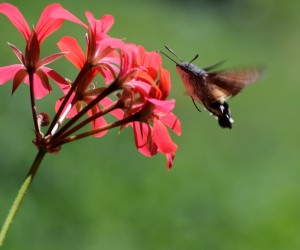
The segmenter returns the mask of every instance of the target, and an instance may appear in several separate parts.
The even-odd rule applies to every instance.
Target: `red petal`
[[[65,36],[58,42],[58,46],[62,52],[67,52],[69,53],[65,54],[66,58],[74,64],[77,68],[81,69],[83,66],[86,60],[86,57],[78,43],[76,39],[72,37]]]
[[[73,117],[78,113],[75,105],[73,105],[73,106],[69,112],[68,113],[66,117],[68,118],[72,118]],[[64,97],[60,98],[60,99],[56,101],[55,108],[56,113],[59,109],[65,97]],[[74,96],[74,94],[72,94],[72,95],[65,107],[68,107],[69,106],[71,102],[70,100],[72,100]],[[65,109],[64,109],[62,113],[66,112],[65,111]]]
[[[118,75],[114,73],[118,71],[118,68],[114,65],[106,63],[100,63],[102,64],[97,64],[97,66],[95,66],[95,69],[99,71],[103,78],[105,83],[108,84],[112,82],[116,79],[116,75]]]
[[[132,87],[133,89],[137,89],[138,92],[143,96],[148,96],[151,89],[151,85],[148,84],[142,81],[139,81],[133,80],[129,82],[126,82],[126,85],[128,85]]]
[[[51,4],[46,7],[42,13],[36,27],[36,31],[38,35],[38,39],[40,43],[48,36],[60,28],[64,21],[64,20],[68,20],[79,24],[85,26],[81,21],[68,11],[63,8],[62,8],[60,4]]]
[[[169,71],[162,68],[161,67],[160,74],[160,79],[158,83],[160,89],[162,93],[162,97],[161,95],[160,99],[166,99],[169,95],[171,88],[170,77],[170,73]]]
[[[137,64],[148,68],[153,68],[157,70],[160,66],[162,62],[162,60],[160,54],[156,52],[146,52],[143,46],[138,46]]]
[[[93,129],[101,128],[102,127],[106,125],[107,123],[105,119],[103,118],[105,117],[100,117],[95,120],[91,122],[92,128]],[[93,110],[88,112],[88,115],[91,116],[98,113],[100,111],[99,107],[95,106],[94,105],[93,109],[91,109]],[[98,138],[103,136],[109,131],[107,130],[94,134],[94,136]]]
[[[175,157],[175,154],[173,153],[169,153],[171,154],[166,154],[167,165],[167,169],[170,170],[173,164],[173,161]]]
[[[40,99],[49,94],[49,89],[45,87],[43,82],[37,74],[34,74],[34,79],[33,77],[34,85],[34,95],[36,99]],[[29,80],[28,75],[25,79],[25,83],[29,85]],[[51,86],[49,85],[51,90],[52,90]]]
[[[21,69],[25,69],[23,65],[19,64],[13,64],[15,65],[3,66],[5,67],[0,67],[0,85],[1,85],[14,78],[15,74]]]
[[[154,126],[153,135],[155,142],[157,145],[160,152],[164,154],[172,153],[176,151],[177,150],[177,146],[172,140],[167,129],[158,119],[154,119]]]
[[[152,128],[147,124],[138,122],[134,122],[133,125],[135,139],[135,143],[138,150],[144,155],[149,157],[155,155],[157,152],[157,146],[153,143],[152,136]]]
[[[49,15],[51,18],[56,19],[61,19],[73,22],[82,26],[86,28],[87,30],[87,25],[85,24],[79,19],[70,12],[65,9],[59,5],[56,5],[55,7]]]
[[[22,64],[24,64],[24,58],[22,53],[17,47],[10,43],[7,44],[12,48],[12,49],[15,54],[21,63]]]
[[[52,91],[52,88],[50,84],[47,76],[42,70],[38,70],[36,73],[41,80],[42,85],[43,83],[44,88],[46,88],[49,92]]]
[[[112,26],[114,22],[114,17],[110,15],[105,15],[100,19],[99,20],[95,19],[92,13],[88,11],[85,12],[86,16],[86,17],[93,31],[99,33],[107,33],[108,31]]]
[[[37,67],[41,67],[49,64],[58,59],[67,53],[61,52],[60,53],[56,53],[46,57],[40,60],[37,66]]]
[[[70,83],[67,81],[59,74],[55,71],[49,68],[45,67],[42,68],[42,69],[50,78],[56,82],[63,92],[65,94],[69,91],[70,87]]]
[[[174,108],[175,104],[175,100],[160,100],[152,98],[149,98],[148,101],[153,104],[155,105],[156,113],[162,113],[167,114],[171,112]]]
[[[156,86],[156,82],[154,80],[147,72],[139,70],[136,74],[135,76],[138,80],[143,81],[146,83],[150,84],[153,88],[154,87]]]
[[[124,111],[123,111],[120,109],[116,109],[112,111],[109,113],[118,119],[121,120],[124,116]],[[100,101],[100,104],[105,108],[106,108],[114,104],[115,102],[109,98],[107,97],[104,98],[104,99]]]
[[[178,135],[181,135],[181,124],[178,118],[172,113],[165,115],[159,117],[160,121],[161,121],[170,128]]]
[[[31,31],[26,21],[20,11],[14,6],[8,3],[4,3],[0,4],[0,13],[4,14],[11,22],[21,33],[26,40],[26,41],[29,39]]]

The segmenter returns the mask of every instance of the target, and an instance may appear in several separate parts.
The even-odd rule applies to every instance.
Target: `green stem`
[[[1,229],[0,234],[0,249],[3,245],[3,243],[6,236],[9,228],[19,208],[22,201],[25,196],[26,192],[28,189],[39,167],[41,162],[43,159],[45,155],[46,151],[42,150],[39,150],[39,151],[32,165],[32,166],[19,190],[17,195],[9,211]]]

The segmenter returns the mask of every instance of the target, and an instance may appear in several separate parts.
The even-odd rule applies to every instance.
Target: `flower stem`
[[[116,102],[114,103],[108,107],[102,110],[95,114],[84,120],[82,122],[68,130],[57,138],[56,137],[56,141],[62,140],[63,139],[77,131],[83,127],[90,122],[95,120],[100,117],[105,115],[110,112],[120,107],[120,102]],[[55,140],[54,143],[55,145]]]
[[[56,140],[62,134],[74,124],[85,114],[99,102],[105,97],[117,90],[118,88],[117,84],[114,83],[116,82],[113,82],[106,88],[94,99],[86,106],[75,116],[70,120],[55,134],[54,135],[52,140]]]
[[[33,76],[34,72],[30,71],[31,72],[28,72],[29,77],[30,93],[31,106],[33,119],[35,130],[37,132],[39,132],[40,131],[37,120],[37,114],[35,102],[34,89],[34,85]]]
[[[67,143],[83,138],[99,133],[104,131],[107,130],[133,122],[138,120],[139,115],[138,113],[133,115],[117,121],[113,123],[105,125],[105,126],[95,129],[76,135],[65,138],[60,141],[60,145]]]
[[[3,243],[8,231],[11,224],[26,193],[39,167],[41,162],[43,159],[45,155],[46,151],[42,150],[39,150],[39,151],[25,179],[19,190],[17,195],[7,215],[0,232],[0,249],[3,245]]]
[[[53,133],[51,132],[56,125],[59,118],[64,109],[72,95],[72,94],[80,83],[89,70],[91,70],[92,66],[91,65],[86,63],[83,67],[78,75],[75,80],[70,89],[66,95],[55,116],[52,122],[49,127],[48,131],[47,131],[46,135],[51,134]]]

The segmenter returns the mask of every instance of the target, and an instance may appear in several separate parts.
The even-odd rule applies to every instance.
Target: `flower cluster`
[[[103,137],[109,129],[117,127],[121,129],[132,127],[136,146],[139,151],[146,156],[152,156],[158,153],[166,155],[168,170],[172,166],[177,146],[170,137],[168,128],[180,135],[181,131],[180,122],[172,112],[176,100],[168,100],[171,86],[169,72],[162,67],[161,56],[156,52],[148,52],[141,46],[127,43],[121,39],[111,37],[108,33],[114,22],[113,16],[105,15],[97,20],[90,12],[86,12],[87,25],[58,4],[51,4],[44,9],[37,24],[31,29],[21,13],[16,7],[8,3],[0,3],[0,10],[20,32],[24,38],[26,43],[25,51],[23,52],[14,45],[9,45],[21,63],[7,66],[0,67],[0,85],[12,80],[12,92],[14,93],[22,82],[29,85],[32,112],[35,130],[34,144],[41,150],[52,153],[58,152],[63,144],[88,136]],[[75,38],[68,36],[64,37],[58,42],[59,52],[40,59],[40,46],[46,38],[61,27],[64,21],[70,21],[82,27],[86,34],[86,48],[82,49]],[[62,89],[63,97],[56,101],[55,106],[56,114],[52,121],[46,113],[38,113],[35,100],[43,98],[52,91],[49,79],[51,79]],[[78,68],[78,75],[72,79],[64,77],[47,65],[63,56]],[[92,127],[83,133],[81,129],[90,123]],[[114,122],[107,122],[106,114],[114,118]]]

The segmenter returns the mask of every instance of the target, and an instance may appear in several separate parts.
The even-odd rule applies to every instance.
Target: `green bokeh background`
[[[171,71],[172,79],[171,97],[176,99],[176,113],[182,122],[182,137],[171,136],[179,146],[173,168],[170,172],[166,171],[164,157],[160,155],[152,158],[143,157],[135,148],[132,131],[128,129],[119,134],[114,130],[101,139],[90,138],[67,145],[56,155],[47,155],[10,230],[3,249],[57,249],[120,249],[124,250],[183,249],[233,250],[272,249],[300,249],[300,197],[299,112],[300,18],[298,1],[255,0],[173,1],[75,1],[68,0],[59,2],[84,21],[84,10],[90,10],[97,18],[107,13],[114,15],[115,23],[109,34],[143,46],[148,50],[164,49],[166,43],[188,62],[198,53],[197,65],[206,66],[225,59],[227,68],[242,65],[264,64],[267,69],[265,77],[258,83],[249,87],[230,102],[235,121],[233,130],[220,129],[216,121],[205,112],[200,113],[194,108],[190,98],[184,95],[184,88],[177,74],[173,63],[164,58],[164,66]],[[0,124],[1,128],[0,153],[0,218],[2,222],[16,193],[37,151],[32,144],[33,134],[27,86],[23,86],[11,97],[11,82],[0,87]],[[4,16],[0,16],[0,66],[16,63],[16,59],[6,44],[7,40],[23,49],[24,43],[20,35]],[[43,8],[53,1],[9,1],[20,9],[30,24],[35,24]],[[74,35],[84,41],[84,30],[76,25],[68,23],[57,33],[49,38],[42,47],[44,55],[57,51],[55,44],[61,35]],[[38,102],[39,110],[48,112],[53,115],[53,101],[61,95],[56,87],[55,93]],[[63,59],[53,65],[64,75],[74,79],[76,70]]]

